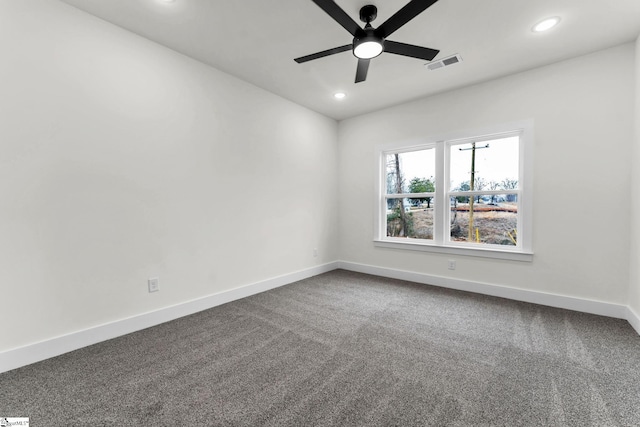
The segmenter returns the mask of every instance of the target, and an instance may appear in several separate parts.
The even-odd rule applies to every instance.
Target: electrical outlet
[[[456,268],[456,261],[454,260],[448,260],[448,269],[451,270],[455,270]]]
[[[159,291],[159,278],[155,277],[157,278],[149,278],[148,281],[148,289],[149,293],[155,292]]]
[[[315,248],[313,250],[313,256],[316,257],[318,256],[318,250],[319,249]]]

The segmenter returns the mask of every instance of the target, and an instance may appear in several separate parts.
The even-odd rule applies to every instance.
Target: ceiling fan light
[[[361,59],[369,59],[379,56],[383,51],[383,46],[380,40],[368,38],[360,40],[354,44],[353,54],[357,57]]]

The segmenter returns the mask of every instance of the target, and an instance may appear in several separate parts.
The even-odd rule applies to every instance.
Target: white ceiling
[[[442,69],[429,71],[424,67],[425,61],[386,53],[372,60],[366,82],[354,84],[357,59],[349,51],[301,64],[294,62],[294,58],[350,43],[353,37],[310,0],[175,0],[172,4],[158,0],[61,0],[87,12],[325,115],[339,120],[444,91],[536,67],[634,40],[640,33],[640,0],[440,0],[391,36],[391,40],[439,49],[440,53],[435,60],[459,53],[464,62]],[[358,23],[359,8],[367,4],[376,4],[379,17],[372,23],[375,28],[406,4],[409,0],[335,0]],[[563,19],[558,26],[546,33],[532,33],[531,26],[549,16],[559,16]],[[339,90],[348,96],[340,102],[331,96]]]

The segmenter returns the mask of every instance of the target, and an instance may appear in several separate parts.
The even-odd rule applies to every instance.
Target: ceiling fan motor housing
[[[356,36],[353,40],[353,55],[359,58],[369,59],[379,55],[384,51],[384,39],[374,34],[374,29],[368,23],[362,32]],[[379,52],[369,55],[363,56],[357,52],[360,46],[367,43],[379,45]]]

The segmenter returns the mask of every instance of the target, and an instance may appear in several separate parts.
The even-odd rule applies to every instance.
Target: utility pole
[[[462,147],[458,150],[463,151],[471,150],[471,166],[470,187],[470,191],[474,191],[475,185],[475,155],[477,149],[489,148],[489,144],[487,144],[483,147],[476,147],[476,142],[473,142],[471,148],[462,149]],[[472,194],[469,200],[469,216],[468,237],[468,241],[471,242],[474,240],[474,197]]]
[[[472,195],[469,201],[469,217],[468,238],[468,242],[473,242],[474,218],[474,196]],[[470,191],[474,191],[475,185],[475,162],[476,144],[474,141],[472,144],[472,150],[470,185]]]

